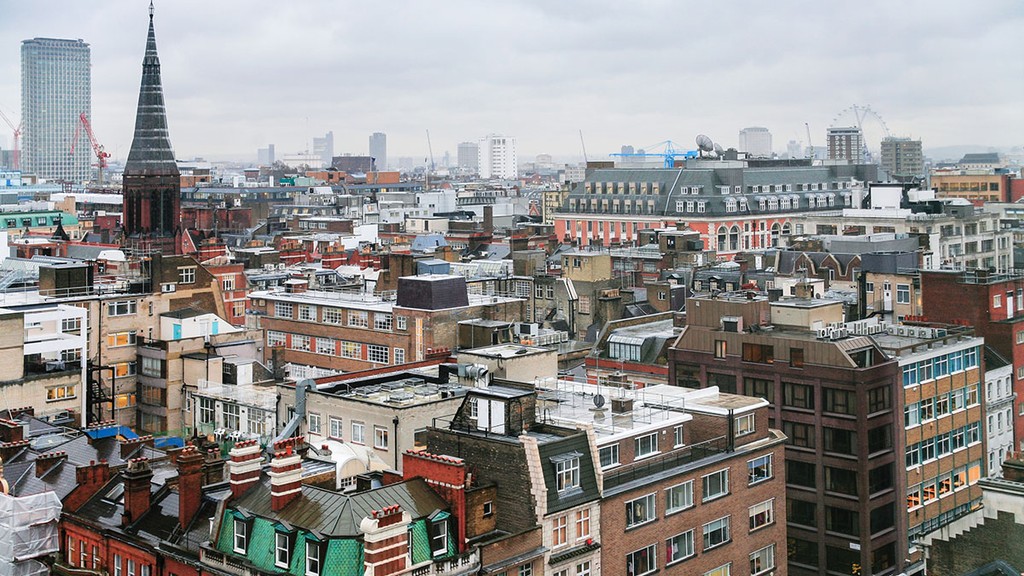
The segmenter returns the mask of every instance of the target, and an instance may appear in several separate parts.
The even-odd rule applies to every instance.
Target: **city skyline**
[[[580,130],[590,159],[603,159],[626,143],[642,148],[669,138],[688,147],[698,133],[706,133],[726,147],[737,146],[736,133],[745,126],[766,126],[774,135],[776,153],[790,140],[807,141],[804,123],[809,123],[813,145],[824,146],[826,130],[840,111],[852,105],[869,105],[883,116],[892,134],[922,139],[926,148],[960,145],[1011,147],[1024,127],[1024,112],[1013,97],[1024,85],[1009,58],[1024,11],[1017,2],[994,2],[979,8],[960,3],[862,4],[813,11],[786,1],[760,13],[724,5],[675,6],[658,2],[635,6],[620,3],[555,5],[530,2],[485,6],[456,1],[432,6],[406,3],[375,6],[334,19],[322,17],[338,10],[334,3],[279,4],[227,2],[210,4],[158,2],[169,127],[179,158],[242,159],[272,141],[280,154],[312,149],[312,137],[334,131],[335,153],[367,154],[367,134],[388,133],[388,157],[427,156],[426,130],[431,130],[435,159],[491,132],[517,137],[523,161],[543,152],[559,157],[583,155]],[[145,16],[146,2],[121,0],[97,5],[2,2],[6,16],[0,27],[5,39],[0,60],[0,109],[18,118],[20,89],[17,50],[22,40],[35,37],[81,38],[93,47],[93,125],[98,138],[118,161],[125,159],[131,141],[138,57],[146,38],[120,23]],[[968,68],[976,82],[937,82]],[[766,39],[752,31],[784,30],[785,38]],[[716,30],[717,22],[741,22],[729,30]],[[646,30],[642,35],[621,34],[621,30]]]

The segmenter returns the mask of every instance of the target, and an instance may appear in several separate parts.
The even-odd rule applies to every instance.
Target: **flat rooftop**
[[[550,349],[538,347],[513,344],[498,345],[458,351],[460,355],[464,354],[487,358],[504,359],[550,353]]]

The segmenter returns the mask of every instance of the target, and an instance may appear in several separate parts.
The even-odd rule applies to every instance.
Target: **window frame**
[[[627,530],[653,522],[657,519],[657,498],[656,493],[652,492],[625,502],[626,514],[626,528]]]
[[[726,468],[701,476],[702,486],[702,498],[701,502],[704,503],[729,495],[729,468]],[[709,479],[721,475],[725,480],[720,482],[720,491],[712,493],[709,488]]]
[[[702,542],[703,546],[702,551],[707,551],[729,543],[731,540],[731,516],[727,515],[713,520],[702,525]],[[716,542],[711,542],[713,533],[721,531],[721,539]],[[719,525],[716,527],[712,526]]]
[[[686,510],[694,506],[694,480],[691,479],[669,487],[665,489],[665,496],[666,506],[665,514],[666,516]],[[677,493],[682,494],[683,504],[676,506],[671,506],[671,504],[678,500]]]

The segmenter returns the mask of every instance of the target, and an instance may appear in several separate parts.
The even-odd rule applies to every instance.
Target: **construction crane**
[[[614,153],[609,155],[614,157],[631,158],[641,158],[658,157],[663,158],[663,163],[665,168],[673,168],[677,157],[688,158],[697,158],[700,153],[696,150],[683,151],[683,149],[677,148],[675,143],[670,140],[657,143],[649,148],[656,148],[660,146],[665,147],[663,152]]]
[[[13,149],[12,167],[15,171],[20,170],[20,154],[19,141],[22,131],[22,124],[15,125],[0,109],[0,116],[10,128],[13,132]]]
[[[103,146],[97,140],[92,129],[91,125],[85,113],[81,113],[79,117],[79,123],[76,128],[69,155],[74,155],[75,147],[79,137],[81,128],[84,127],[91,144],[97,163],[93,165],[98,168],[98,184],[103,185],[103,170],[108,166],[107,159],[112,156],[105,151]]]

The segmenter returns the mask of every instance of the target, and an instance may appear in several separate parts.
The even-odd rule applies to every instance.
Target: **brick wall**
[[[602,548],[602,566],[606,574],[626,574],[626,554],[653,544],[657,545],[656,559],[659,570],[668,575],[677,574],[682,575],[701,574],[732,561],[733,574],[747,573],[750,553],[771,544],[775,545],[775,575],[786,576],[785,484],[783,466],[783,447],[780,442],[766,448],[735,453],[730,457],[713,461],[699,468],[692,468],[667,478],[608,495],[602,503],[600,529]],[[626,529],[626,502],[652,493],[656,496],[656,515],[653,521],[632,528]],[[694,529],[695,555],[666,567],[666,538]],[[666,488],[691,480],[694,487],[694,506],[666,516]],[[729,468],[729,490],[728,495],[702,503],[702,475]],[[703,525],[725,516],[730,516],[730,541],[707,551],[703,550]],[[747,485],[747,460],[772,453],[774,468],[774,477],[754,485]],[[774,522],[751,532],[749,528],[749,507],[774,498]]]
[[[1018,544],[1024,542],[1024,524],[1016,522],[1012,513],[999,511],[997,518],[985,518],[983,523],[949,541],[933,540],[930,549],[930,556],[927,566],[929,574],[936,576],[958,576],[975,570],[996,559],[1001,559],[1018,568],[1024,566],[1024,546]],[[1012,542],[1019,545],[1007,545]]]

